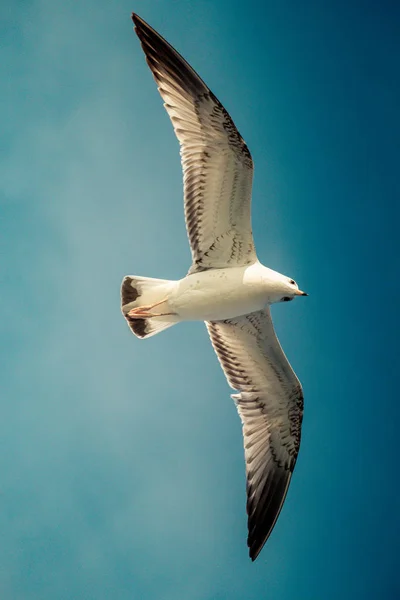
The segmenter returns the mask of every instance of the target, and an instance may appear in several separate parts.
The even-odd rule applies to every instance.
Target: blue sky
[[[41,0],[7,3],[1,2],[1,95],[2,123],[0,175],[1,386],[0,597],[4,600],[121,599],[341,600],[399,598],[397,424],[400,419],[396,377],[398,264],[396,249],[399,189],[399,9],[394,2],[339,2],[163,0],[127,2]],[[191,261],[183,221],[181,174],[177,143],[131,25],[130,12],[136,10],[187,58],[230,112],[255,158],[253,229],[259,256],[263,263],[296,279],[310,298],[274,307],[273,317],[283,346],[305,389],[305,413],[301,451],[287,500],[272,535],[256,563],[247,559],[244,470],[240,422],[202,323],[183,324],[144,342],[132,337],[119,312],[119,289],[122,276],[131,273],[172,279],[184,276]]]

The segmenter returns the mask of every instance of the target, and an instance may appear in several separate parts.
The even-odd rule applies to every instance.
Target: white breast
[[[182,320],[197,320],[214,321],[232,318],[262,309],[268,304],[268,292],[261,276],[260,266],[258,263],[249,267],[243,267],[223,269],[214,269],[192,274],[177,282],[176,286],[168,300],[169,308],[178,314]]]

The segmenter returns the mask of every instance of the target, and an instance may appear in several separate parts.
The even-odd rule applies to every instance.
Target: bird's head
[[[297,284],[293,279],[282,276],[278,283],[277,281],[276,290],[278,296],[276,302],[287,302],[293,300],[297,296],[308,296],[307,293],[300,290]]]
[[[267,288],[268,294],[268,304],[279,302],[287,302],[292,300],[297,296],[307,296],[308,294],[300,290],[295,280],[292,279],[282,274],[267,268],[263,268],[264,277],[263,278]]]

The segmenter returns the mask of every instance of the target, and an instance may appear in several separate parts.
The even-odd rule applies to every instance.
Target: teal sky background
[[[398,240],[400,105],[400,8],[396,2],[365,2],[157,0],[0,1],[0,69],[2,129],[0,144],[0,371],[2,410],[0,429],[0,600],[226,600],[334,600],[399,598],[398,363]],[[136,340],[120,315],[119,288],[125,273],[175,279],[184,276],[191,262],[182,211],[182,187],[178,145],[129,19],[133,9],[173,44],[197,70],[230,113],[254,157],[253,231],[261,262],[295,279],[310,297],[273,307],[274,321],[283,346],[304,387],[305,412],[301,450],[289,493],[277,525],[256,564],[248,560],[246,542],[245,483],[241,427],[225,380],[201,323],[182,324],[146,341]]]

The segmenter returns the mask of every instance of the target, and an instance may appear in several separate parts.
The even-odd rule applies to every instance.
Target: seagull
[[[232,396],[242,422],[247,485],[248,545],[250,558],[254,561],[273,530],[286,496],[299,451],[303,410],[303,394],[301,385],[286,357],[275,334],[269,307],[273,302],[288,302],[299,296],[307,296],[292,279],[262,265],[257,258],[251,228],[251,193],[253,174],[253,161],[248,148],[227,111],[195,71],[175,49],[134,12],[132,18],[143,50],[179,142],[183,172],[185,221],[192,255],[192,264],[187,275],[178,281],[126,275],[121,285],[121,310],[132,332],[139,338],[148,338],[179,322],[196,320],[205,322],[212,344],[228,382],[235,392]]]

